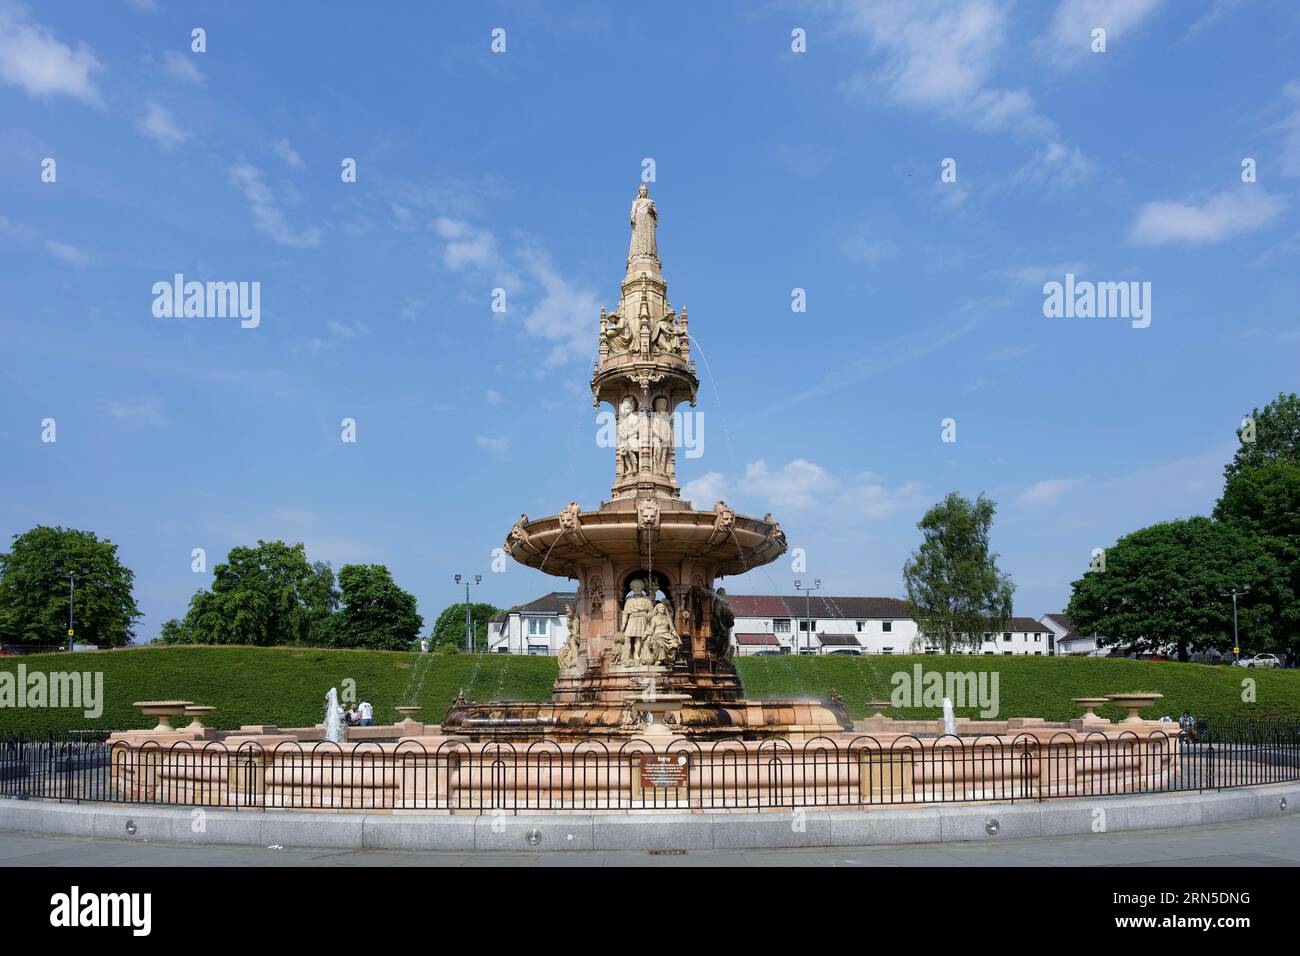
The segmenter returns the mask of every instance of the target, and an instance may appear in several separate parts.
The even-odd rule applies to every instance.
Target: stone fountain
[[[508,534],[504,549],[517,561],[547,573],[577,580],[576,605],[567,609],[570,639],[558,656],[560,671],[550,702],[471,702],[457,698],[443,724],[444,733],[481,739],[625,737],[642,731],[639,702],[674,695],[675,733],[690,737],[803,737],[852,728],[839,701],[746,701],[730,657],[733,616],[717,579],[770,564],[787,549],[785,536],[770,514],[760,519],[738,514],[722,500],[709,511],[697,511],[679,495],[676,452],[683,428],[682,405],[694,406],[698,388],[685,307],[679,315],[670,305],[657,248],[658,210],[643,184],[630,211],[631,242],[617,310],[599,315],[598,354],[590,383],[595,407],[608,403],[613,411],[614,480],[610,499],[589,510],[572,501],[558,514],[537,519],[522,514]]]

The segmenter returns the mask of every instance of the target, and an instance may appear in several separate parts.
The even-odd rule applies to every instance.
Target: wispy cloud
[[[1061,0],[1054,13],[1047,33],[1038,44],[1041,54],[1060,68],[1064,68],[1091,54],[1092,33],[1095,28],[1105,29],[1108,52],[1114,42],[1125,40],[1159,12],[1164,0]]]
[[[166,152],[173,150],[181,143],[190,138],[191,133],[178,127],[171,113],[157,102],[150,101],[147,105],[146,113],[139,123],[140,131],[154,141]]]
[[[282,138],[273,143],[273,150],[277,156],[291,168],[298,170],[305,168],[305,164],[300,155],[293,148],[287,138]]]
[[[759,508],[788,512],[813,512],[837,515],[841,521],[845,518],[880,520],[902,511],[920,510],[925,501],[923,486],[916,482],[907,482],[891,487],[869,474],[860,474],[847,479],[834,476],[824,467],[804,459],[794,459],[778,469],[771,469],[764,459],[759,459],[747,465],[743,476],[733,484],[721,472],[710,472],[685,484],[681,494],[698,509],[707,509],[716,501],[734,497],[740,503],[748,502]]]
[[[164,70],[169,76],[182,82],[198,86],[206,85],[206,79],[204,75],[199,69],[193,58],[174,50],[169,50],[164,56],[162,65]]]
[[[161,402],[156,398],[134,398],[106,402],[106,409],[109,415],[115,419],[135,424],[164,425],[169,421],[163,414]]]
[[[0,81],[19,87],[32,97],[70,96],[97,107],[103,106],[101,97],[91,75],[103,68],[91,48],[79,41],[75,50],[57,38],[49,27],[32,21],[24,7],[7,1],[0,3]]]
[[[503,456],[508,453],[509,447],[508,439],[502,437],[484,436],[480,435],[475,437],[475,442],[477,446],[491,451]]]
[[[1162,201],[1146,203],[1140,208],[1130,231],[1130,239],[1138,244],[1157,245],[1175,241],[1213,242],[1258,229],[1273,221],[1286,205],[1286,199],[1264,192],[1258,185],[1247,185],[1240,188],[1215,194],[1202,201]]]
[[[229,169],[230,180],[245,196],[252,208],[255,227],[278,243],[295,248],[313,247],[319,244],[321,236],[319,228],[312,226],[295,229],[288,224],[271,188],[267,183],[264,172],[257,167],[247,163],[240,163]]]

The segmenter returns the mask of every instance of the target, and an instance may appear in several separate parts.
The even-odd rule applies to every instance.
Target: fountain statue
[[[643,721],[627,719],[629,704],[650,681],[662,698],[681,701],[669,714],[675,733],[696,738],[806,736],[852,728],[840,701],[746,701],[730,655],[734,617],[716,581],[772,563],[787,549],[786,537],[770,514],[760,519],[740,514],[722,501],[701,512],[680,497],[676,448],[684,405],[694,406],[698,390],[686,309],[670,306],[658,246],[659,211],[642,184],[629,213],[630,242],[618,307],[609,312],[602,308],[594,335],[599,350],[590,384],[595,405],[613,409],[616,435],[611,496],[597,508],[584,509],[573,501],[557,515],[532,520],[522,514],[505,539],[505,551],[517,562],[578,583],[569,626],[570,640],[559,653],[560,672],[549,703],[455,701],[442,724],[444,732],[479,740],[536,738],[542,725],[548,738],[623,737],[641,731]]]
[[[324,740],[336,743],[343,743],[345,732],[342,717],[342,709],[338,700],[338,693],[336,688],[331,687],[325,699]]]

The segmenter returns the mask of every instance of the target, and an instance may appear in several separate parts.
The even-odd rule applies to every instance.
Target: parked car
[[[1281,667],[1281,663],[1276,655],[1269,653],[1261,653],[1248,658],[1243,658],[1236,662],[1236,666],[1252,668],[1277,668]]]
[[[751,656],[782,656],[784,652],[776,650],[761,650],[753,653]]]
[[[861,654],[860,649],[846,648],[839,648],[828,651],[827,654],[833,654],[853,655],[857,656]]]

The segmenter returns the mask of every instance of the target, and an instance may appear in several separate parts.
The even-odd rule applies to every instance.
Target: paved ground
[[[765,866],[770,865],[845,866],[1145,866],[1300,866],[1300,811],[1283,817],[1208,826],[1066,837],[881,847],[740,851],[694,851],[680,855],[656,855],[642,851],[505,853],[376,851],[246,847],[203,847],[131,841],[100,840],[0,831],[0,866],[477,866],[481,865],[540,866]]]

